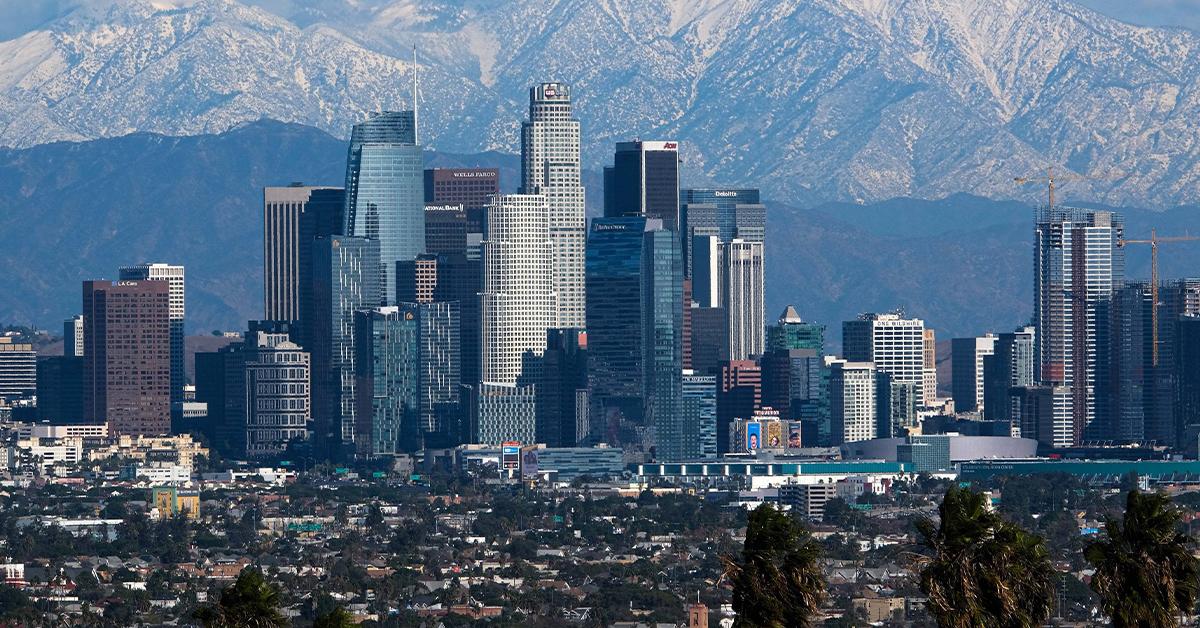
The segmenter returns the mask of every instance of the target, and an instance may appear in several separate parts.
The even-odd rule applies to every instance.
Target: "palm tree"
[[[940,524],[936,525],[929,519],[918,520],[917,527],[928,553],[917,558],[921,589],[928,597],[927,607],[942,628],[1025,627],[1039,625],[1052,611],[1055,576],[1043,539],[1002,518],[987,507],[983,495],[965,488],[951,487],[939,507]]]
[[[825,581],[819,562],[821,552],[819,544],[813,540],[804,526],[788,515],[765,503],[750,514],[742,561],[738,562],[729,557],[723,557],[726,567],[725,575],[733,584],[733,609],[737,613],[734,628],[807,628],[820,613],[820,607],[825,598]]]
[[[1109,518],[1105,526],[1105,538],[1091,543],[1085,548],[1084,555],[1096,570],[1089,586],[1100,596],[1103,610],[1118,628],[1135,626],[1149,628],[1175,626],[1179,624],[1179,617],[1194,608],[1198,592],[1198,562],[1189,549],[1194,540],[1179,530],[1180,514],[1171,504],[1166,494],[1132,491],[1128,493],[1124,522]]]
[[[195,612],[195,617],[207,628],[287,628],[292,624],[283,616],[278,607],[279,599],[278,591],[264,578],[260,570],[252,567],[247,567],[241,571],[235,583],[222,590],[218,604],[203,607]]]

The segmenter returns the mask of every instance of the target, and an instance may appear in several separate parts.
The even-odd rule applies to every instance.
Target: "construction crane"
[[[1056,174],[1053,167],[1048,167],[1044,175],[1040,174],[1024,177],[1014,177],[1013,181],[1019,185],[1034,183],[1047,185],[1047,209],[1052,210],[1055,205],[1056,182],[1075,181],[1111,181],[1119,179],[1125,175],[1121,173],[1109,173],[1093,176],[1070,173],[1062,174]]]
[[[1047,184],[1048,202],[1047,209],[1053,209],[1055,204],[1055,185],[1056,181],[1086,180],[1088,177],[1072,174],[1055,174],[1054,167],[1049,167],[1046,171],[1045,175],[1038,175],[1023,177],[1014,177],[1014,181],[1019,185],[1024,185],[1030,183]]]
[[[1122,248],[1129,244],[1149,244],[1151,248],[1151,315],[1152,337],[1152,364],[1158,367],[1159,357],[1159,332],[1158,319],[1159,297],[1158,260],[1158,246],[1163,243],[1174,242],[1197,241],[1200,237],[1188,235],[1168,237],[1157,237],[1156,230],[1152,229],[1150,239],[1119,239],[1117,245]]]

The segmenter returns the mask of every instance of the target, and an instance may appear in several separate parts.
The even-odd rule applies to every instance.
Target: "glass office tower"
[[[592,220],[586,252],[586,284],[587,298],[586,319],[588,335],[588,380],[591,391],[589,429],[591,442],[606,442],[615,445],[635,439],[634,428],[642,423],[642,352],[640,283],[642,270],[643,236],[647,228],[647,218],[637,217],[599,218]]]
[[[392,276],[396,262],[412,260],[425,249],[424,174],[422,152],[416,141],[416,117],[413,111],[379,113],[353,127],[347,160],[345,192],[346,196],[345,233],[352,236],[368,238],[379,242],[380,280],[389,302],[395,302],[395,282]]]
[[[683,276],[681,247],[675,232],[660,228],[644,232],[641,280],[644,411],[644,419],[648,434],[646,441],[652,443],[657,460],[674,461],[698,458],[701,454],[698,421],[686,421],[682,409],[682,318]]]

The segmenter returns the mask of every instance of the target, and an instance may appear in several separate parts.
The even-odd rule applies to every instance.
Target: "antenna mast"
[[[413,131],[414,135],[414,144],[419,144],[418,133],[418,80],[417,49],[415,43],[412,49],[412,70],[413,74],[412,89],[412,98],[413,120],[414,127]]]

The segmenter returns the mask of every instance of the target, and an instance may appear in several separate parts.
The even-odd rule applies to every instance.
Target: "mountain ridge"
[[[761,186],[770,196],[806,206],[828,201],[875,202],[902,196],[938,199],[963,191],[992,198],[1037,197],[1014,186],[1012,179],[1052,167],[1093,178],[1076,182],[1080,196],[1115,205],[1169,206],[1200,202],[1200,129],[1190,122],[1200,117],[1200,36],[1188,30],[1130,26],[1065,0],[816,0],[792,6],[763,0],[680,2],[673,0],[519,0],[505,4],[488,0],[307,0],[277,4],[278,14],[233,0],[143,1],[91,0],[17,39],[0,42],[0,143],[20,148],[56,139],[88,139],[144,130],[173,134],[218,133],[246,121],[266,117],[315,126],[340,137],[369,111],[407,106],[412,76],[411,46],[418,45],[423,133],[431,149],[465,153],[515,150],[528,85],[540,80],[564,80],[573,84],[577,111],[583,122],[585,166],[596,169],[609,157],[612,142],[637,136],[681,139],[687,174],[695,182]]]
[[[190,333],[239,328],[262,315],[261,187],[295,182],[339,185],[344,176],[346,143],[316,128],[259,120],[218,135],[172,137],[142,133],[117,138],[40,145],[26,149],[0,149],[0,230],[11,235],[0,249],[0,266],[9,269],[10,290],[0,291],[0,322],[56,328],[59,321],[79,311],[81,280],[114,277],[118,266],[147,260],[185,264],[188,276],[188,321]],[[829,203],[806,209],[768,198],[767,309],[769,317],[793,302],[805,318],[826,323],[834,345],[839,323],[865,311],[901,309],[927,320],[944,337],[1005,330],[1029,319],[1032,277],[1032,209],[1022,203],[961,195],[938,200],[895,199],[871,205]],[[1162,212],[1125,209],[1129,237],[1140,237],[1156,226],[1163,233],[1176,233],[1200,222],[1200,208],[1189,206]],[[491,166],[500,168],[503,191],[516,188],[519,158],[511,153],[455,154],[428,152],[427,167]],[[1181,276],[1200,267],[1200,246],[1178,246],[1161,255],[1163,277]],[[1148,251],[1129,248],[1128,277],[1147,276]],[[598,172],[585,170],[591,214],[598,213]]]

